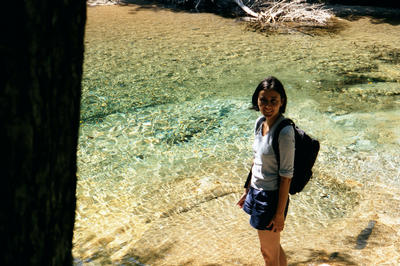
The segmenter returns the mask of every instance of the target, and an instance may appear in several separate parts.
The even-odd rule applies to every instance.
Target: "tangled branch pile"
[[[250,20],[260,23],[265,27],[276,27],[285,25],[288,23],[295,23],[301,26],[326,26],[332,17],[332,13],[328,9],[324,9],[322,4],[310,4],[303,0],[279,0],[275,1],[267,0],[256,0],[251,6],[251,8],[245,6],[241,0],[234,0],[246,13],[252,17]],[[256,12],[252,10],[258,10]]]
[[[90,6],[107,5],[115,5],[120,3],[120,0],[86,0],[87,5]]]

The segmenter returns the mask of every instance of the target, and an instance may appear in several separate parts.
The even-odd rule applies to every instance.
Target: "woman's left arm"
[[[268,227],[272,224],[273,226],[272,231],[276,232],[280,232],[283,230],[284,226],[284,221],[285,219],[284,214],[287,202],[289,195],[289,190],[290,186],[291,178],[284,177],[280,177],[279,196],[277,209],[274,217],[271,222],[271,223]]]
[[[279,153],[280,157],[279,174],[280,179],[279,186],[279,197],[277,209],[274,217],[272,221],[273,225],[272,230],[279,232],[283,230],[284,226],[284,214],[287,202],[289,195],[289,190],[294,168],[294,163],[295,141],[294,130],[292,126],[287,126],[282,129],[279,136]]]

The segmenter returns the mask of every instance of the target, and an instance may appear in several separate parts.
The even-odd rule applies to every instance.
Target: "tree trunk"
[[[1,75],[0,84],[0,139],[2,156],[0,160],[2,183],[0,219],[1,252],[0,265],[72,265],[71,253],[76,201],[76,154],[78,137],[83,51],[83,40],[86,15],[86,1],[80,0],[52,1],[15,0],[2,3],[0,53],[1,57],[0,66]]]

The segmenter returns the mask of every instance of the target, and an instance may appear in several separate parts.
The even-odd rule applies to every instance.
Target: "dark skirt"
[[[272,191],[258,190],[252,187],[251,186],[249,190],[244,204],[243,209],[246,213],[250,215],[250,223],[253,228],[260,230],[272,230],[272,226],[267,227],[276,213],[277,206],[279,198],[279,190]],[[285,218],[287,214],[289,202],[289,197],[287,203],[284,214]]]

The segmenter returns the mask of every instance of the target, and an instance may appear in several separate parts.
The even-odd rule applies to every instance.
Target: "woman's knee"
[[[268,252],[264,249],[263,248],[262,246],[260,249],[260,250],[263,257],[265,261],[269,260]]]
[[[266,265],[279,265],[280,241],[280,234],[278,233],[274,233],[270,231],[266,230],[258,230],[259,237],[260,241],[260,249]]]
[[[276,251],[272,249],[268,249],[264,247],[261,247],[260,250],[266,264],[267,265],[278,265],[277,263],[279,260],[279,249]]]

